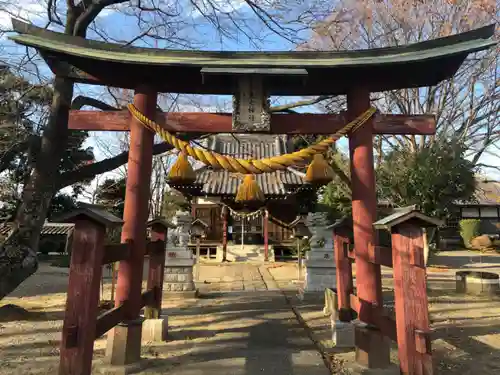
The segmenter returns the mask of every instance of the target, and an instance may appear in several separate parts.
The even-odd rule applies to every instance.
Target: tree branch
[[[476,165],[476,166],[486,168],[492,169],[496,169],[496,170],[500,171],[500,166],[491,165],[489,164],[479,163],[477,164]]]
[[[299,101],[289,104],[282,105],[278,106],[274,106],[270,108],[270,112],[274,113],[275,112],[282,112],[289,111],[294,108],[305,106],[312,105],[319,103],[330,98],[329,96],[319,96],[316,98]]]
[[[112,106],[100,100],[85,96],[80,95],[75,98],[72,102],[71,107],[72,110],[79,110],[83,107],[86,106],[90,106],[99,109],[103,111],[107,111],[118,110],[118,108]]]
[[[91,179],[100,174],[114,170],[127,163],[129,154],[129,152],[125,151],[113,157],[91,164],[83,166],[75,170],[64,173],[60,175],[60,181],[58,187],[60,189],[74,184],[80,181]],[[153,155],[158,155],[171,150],[173,147],[169,144],[165,142],[153,145]],[[191,133],[187,135],[179,136],[179,138],[188,141],[198,138],[201,134]]]
[[[81,14],[77,18],[73,30],[73,35],[76,36],[85,37],[88,27],[105,7],[118,4],[127,2],[129,0],[100,0],[94,1],[84,0],[78,4],[79,9],[81,10]]]
[[[28,138],[21,142],[15,143],[11,148],[4,152],[0,156],[0,172],[2,172],[7,169],[8,169],[12,161],[22,152],[27,151],[30,145],[30,139]]]

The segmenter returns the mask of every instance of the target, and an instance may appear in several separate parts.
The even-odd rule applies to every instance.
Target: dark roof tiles
[[[99,223],[107,227],[114,227],[119,226],[123,224],[123,220],[120,218],[107,211],[106,207],[98,205],[79,202],[76,209],[72,211],[62,215],[56,218],[55,221],[66,222],[70,221],[74,219],[78,216],[86,216]]]
[[[289,148],[285,137],[265,135],[259,135],[246,134],[233,137],[230,135],[220,135],[214,136],[208,141],[207,146],[211,149],[222,154],[228,155],[239,158],[250,159],[257,159],[270,157],[280,155],[287,153]],[[205,167],[197,170],[197,178],[195,183],[203,185],[201,192],[207,195],[235,195],[243,176],[225,171],[216,171]],[[264,173],[255,176],[257,182],[266,196],[279,196],[289,194],[289,187],[299,186],[304,184],[302,177],[297,173],[289,171],[278,171],[271,173]]]
[[[45,223],[41,231],[41,235],[69,235],[74,229],[75,224],[69,223]],[[4,223],[0,224],[0,236],[7,236],[12,227],[12,222],[7,222],[9,223]]]

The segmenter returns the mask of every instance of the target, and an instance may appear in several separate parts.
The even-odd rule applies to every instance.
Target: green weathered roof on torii
[[[235,90],[234,76],[253,70],[253,74],[262,74],[262,69],[269,69],[272,74],[265,74],[266,87],[272,95],[300,95],[343,94],[354,86],[364,86],[373,92],[393,89],[434,85],[453,76],[468,54],[487,49],[496,43],[493,39],[494,25],[488,26],[460,34],[405,46],[354,51],[324,52],[295,51],[291,52],[240,52],[188,51],[133,47],[84,39],[42,29],[13,19],[14,30],[19,34],[11,37],[17,43],[38,49],[54,73],[71,78],[77,82],[103,84],[131,88],[146,84],[162,92],[221,94],[232,94]]]

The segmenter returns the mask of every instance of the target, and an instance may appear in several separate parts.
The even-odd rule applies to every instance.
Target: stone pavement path
[[[238,292],[212,292],[188,306],[178,309],[167,309],[169,316],[171,341],[164,344],[148,347],[143,356],[151,358],[146,369],[140,374],[211,375],[267,375],[328,375],[330,372],[304,329],[298,322],[290,307],[281,293],[277,291],[251,291],[246,293]]]
[[[162,343],[143,344],[141,367],[136,374],[215,375],[330,375],[321,356],[305,330],[300,324],[264,265],[234,263],[219,265],[203,265],[200,269],[200,281],[198,285],[202,295],[200,299],[182,300],[164,299],[164,314],[168,316],[170,341]],[[68,276],[46,267],[29,280],[30,284],[19,289],[19,295],[10,297],[6,302],[22,306],[42,316],[36,319],[5,321],[0,322],[0,375],[18,374],[37,375],[58,373],[60,337]],[[103,336],[95,341],[94,349],[93,374],[101,374],[108,368],[104,356],[106,340]],[[37,296],[34,286],[38,287],[47,284],[44,296]]]
[[[199,279],[196,283],[199,290],[203,292],[236,291],[262,291],[271,289],[264,278],[269,274],[265,266],[256,264],[246,263],[223,263],[221,264],[201,264],[199,272]]]

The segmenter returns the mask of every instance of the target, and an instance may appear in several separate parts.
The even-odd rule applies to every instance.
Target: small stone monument
[[[325,305],[323,312],[325,315],[330,316],[331,330],[331,341],[333,347],[344,348],[355,348],[355,336],[354,325],[350,322],[344,322],[339,320],[339,309],[337,301],[337,294],[332,289],[328,288],[325,291]]]
[[[164,290],[169,296],[190,297],[194,298],[197,293],[193,279],[193,268],[195,261],[192,251],[188,248],[189,238],[189,231],[192,220],[189,213],[179,212],[173,220],[177,225],[176,229],[167,239],[167,251],[165,265]]]
[[[310,241],[310,250],[306,256],[305,265],[306,269],[305,282],[302,295],[309,292],[324,292],[326,288],[334,288],[336,285],[336,270],[333,246],[333,236],[332,231],[328,226],[329,224],[325,212],[318,212],[316,213],[309,213],[306,224],[312,234]]]

